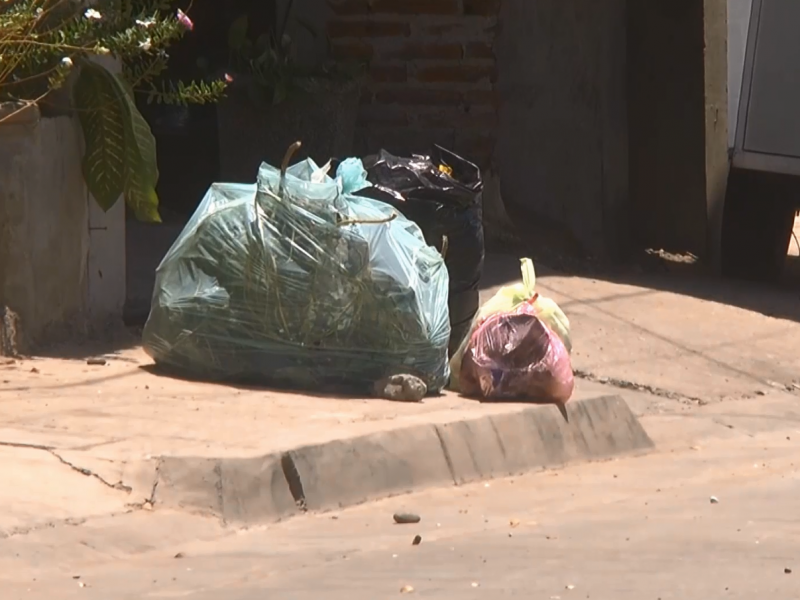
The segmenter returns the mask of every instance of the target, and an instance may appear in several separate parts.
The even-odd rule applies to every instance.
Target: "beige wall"
[[[35,344],[71,333],[79,333],[93,321],[120,317],[125,294],[124,207],[121,202],[107,214],[90,205],[81,170],[81,137],[77,122],[70,117],[42,118],[34,106],[0,124],[0,307],[7,306],[21,317],[24,343]],[[4,105],[0,110],[0,116],[11,111],[10,105]]]
[[[495,47],[498,73],[497,86],[500,98],[498,141],[494,159],[500,177],[503,200],[521,230],[546,243],[551,239],[571,238],[572,245],[595,254],[617,254],[627,235],[628,183],[628,152],[626,44],[626,0],[538,0],[534,1],[503,2]]]

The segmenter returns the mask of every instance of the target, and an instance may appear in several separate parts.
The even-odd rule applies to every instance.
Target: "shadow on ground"
[[[800,248],[787,257],[783,281],[779,284],[757,284],[709,276],[697,265],[664,260],[651,254],[623,265],[602,263],[573,255],[550,239],[541,244],[532,244],[532,248],[517,246],[490,247],[481,288],[487,291],[520,279],[519,258],[529,256],[534,259],[538,278],[545,279],[550,276],[580,277],[668,292],[738,307],[768,316],[800,322],[800,260]],[[183,220],[170,218],[165,224],[151,225],[129,221],[127,231],[127,282],[128,294],[124,317],[126,329],[110,327],[91,336],[92,342],[53,345],[40,355],[78,360],[115,353],[140,344],[142,327],[148,315],[157,266],[183,228]],[[800,247],[795,238],[791,241]]]
[[[534,260],[538,277],[544,279],[549,276],[576,277],[591,279],[673,293],[737,307],[772,317],[800,322],[800,256],[788,255],[781,282],[773,284],[748,282],[709,275],[701,265],[674,261],[661,258],[654,254],[644,254],[624,264],[603,263],[589,259],[555,253],[548,249],[518,247],[511,249],[502,249],[488,256],[482,285],[483,289],[493,288],[520,279],[518,257],[529,256]]]

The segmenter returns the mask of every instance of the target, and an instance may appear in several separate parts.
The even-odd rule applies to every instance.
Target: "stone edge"
[[[435,486],[460,485],[481,480],[520,474],[525,472],[652,450],[655,445],[625,401],[619,396],[605,396],[567,403],[566,407],[543,405],[442,424],[425,424],[298,448],[281,453],[252,458],[206,458],[162,457],[158,460],[151,502],[159,508],[179,509],[218,517],[228,524],[270,523],[305,512],[337,509]]]

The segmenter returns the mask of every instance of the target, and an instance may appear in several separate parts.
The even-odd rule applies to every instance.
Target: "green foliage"
[[[299,66],[296,61],[297,47],[289,32],[292,22],[307,32],[315,41],[323,37],[313,25],[294,13],[294,0],[288,0],[282,15],[276,18],[269,28],[268,32],[255,38],[250,35],[251,24],[248,15],[243,14],[231,24],[228,34],[231,68],[234,72],[246,74],[257,88],[253,94],[256,98],[265,97],[270,104],[277,104],[284,101],[299,81],[311,78],[323,78],[330,79],[343,76],[348,79],[356,78],[362,69],[348,70],[339,65],[324,62],[305,68]],[[324,38],[330,51],[329,39],[325,36]]]
[[[121,195],[139,219],[158,222],[158,200],[155,189],[158,178],[155,141],[148,125],[136,107],[133,93],[145,93],[149,101],[176,104],[215,102],[224,93],[225,81],[156,84],[168,66],[167,48],[194,26],[182,11],[171,11],[169,0],[97,0],[89,7],[79,0],[4,0],[0,5],[0,101],[37,102],[46,106],[53,91],[65,85],[76,71],[73,90],[73,104],[83,129],[85,145],[83,168],[88,189],[102,208],[107,211]],[[120,59],[122,74],[113,73],[97,59],[104,56]]]

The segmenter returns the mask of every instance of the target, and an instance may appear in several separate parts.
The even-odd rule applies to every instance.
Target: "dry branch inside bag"
[[[255,186],[215,184],[158,269],[152,311],[144,332],[145,347],[156,361],[204,378],[257,380],[264,383],[325,391],[341,388],[371,389],[375,381],[397,372],[418,375],[432,392],[443,388],[449,376],[447,353],[449,330],[447,303],[448,276],[441,255],[426,244],[418,228],[387,205],[370,199],[351,196],[344,180],[327,177],[310,159],[292,166],[284,173],[264,163]]]

